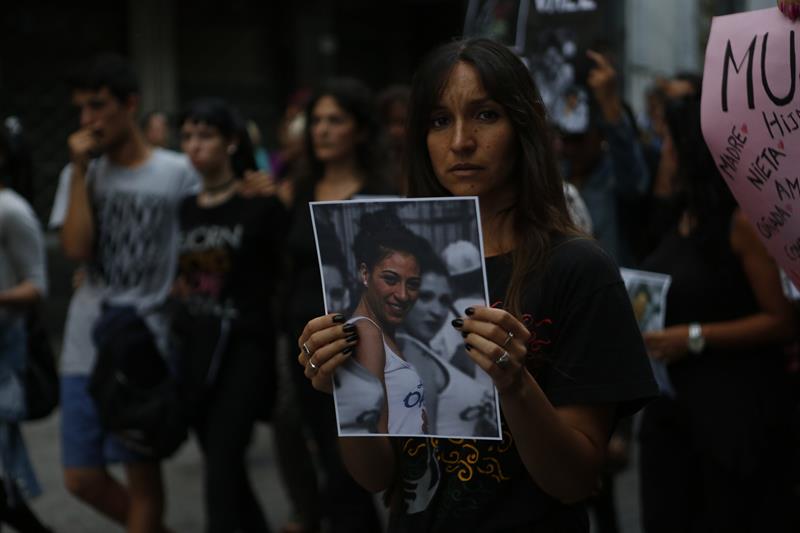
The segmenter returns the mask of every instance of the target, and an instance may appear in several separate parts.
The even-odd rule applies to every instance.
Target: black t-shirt
[[[198,206],[196,196],[185,198],[180,209],[180,224],[181,234],[178,273],[188,284],[190,294],[187,304],[190,313],[209,315],[232,313],[236,326],[260,335],[269,327],[270,311],[275,281],[280,271],[280,257],[287,226],[286,208],[274,197],[256,197],[246,198],[237,194],[222,204],[208,208]]]
[[[314,184],[301,182],[296,189],[294,204],[290,213],[291,225],[287,237],[287,247],[289,263],[288,289],[284,308],[287,322],[285,326],[291,337],[296,338],[307,321],[325,313],[321,278],[309,203],[314,201]],[[376,179],[365,184],[354,196],[383,196],[395,194],[393,190]]]
[[[540,277],[532,276],[522,300],[523,319],[532,334],[529,342],[528,367],[554,406],[613,403],[617,405],[617,416],[629,416],[658,393],[624,284],[614,261],[593,242],[584,238],[558,241]],[[402,474],[401,500],[395,503],[390,523],[392,532],[467,530],[472,531],[589,532],[588,518],[583,505],[564,505],[547,495],[533,482],[516,450],[513,435],[503,419],[503,441],[428,439],[401,439],[396,442],[399,452],[399,470]],[[499,256],[486,259],[487,274],[493,306],[501,307],[511,275],[511,256]]]

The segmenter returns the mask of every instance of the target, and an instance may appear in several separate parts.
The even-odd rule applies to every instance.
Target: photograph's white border
[[[477,196],[461,196],[457,197],[442,197],[408,198],[403,197],[389,198],[385,197],[367,198],[338,201],[316,201],[308,203],[314,235],[321,281],[325,314],[329,313],[324,277],[321,266],[322,260],[314,210],[314,206],[331,205],[374,204],[432,202],[450,202],[465,201],[474,203],[475,214],[477,218],[477,227],[484,285],[484,299],[487,306],[491,305],[489,294],[482,227],[480,221],[480,213],[479,200]],[[338,435],[348,437],[374,437],[378,436],[399,437],[408,437],[461,439],[502,441],[502,427],[498,393],[497,388],[493,386],[498,435],[493,437],[459,436],[450,436],[426,434],[392,434],[384,433],[348,434],[342,435],[339,420],[338,404],[334,387],[333,393]]]

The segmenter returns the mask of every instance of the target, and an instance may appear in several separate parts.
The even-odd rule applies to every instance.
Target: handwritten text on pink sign
[[[791,277],[796,286],[800,286],[800,89],[798,85],[798,50],[800,26],[792,23],[775,8],[714,18],[706,51],[702,104],[702,124],[704,136],[720,171],[744,212],[755,226],[765,245],[781,266]]]

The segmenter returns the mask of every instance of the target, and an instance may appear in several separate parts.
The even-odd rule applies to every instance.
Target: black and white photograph
[[[620,272],[626,287],[640,331],[644,333],[663,330],[665,323],[667,296],[671,282],[671,276],[658,273],[632,269],[621,268]],[[674,388],[670,380],[665,363],[652,359],[650,360],[654,376],[662,393],[669,396],[674,396]]]
[[[642,333],[661,330],[664,326],[667,296],[671,282],[671,276],[663,274],[632,269],[622,268],[620,270],[633,307],[635,317]]]
[[[587,55],[587,50],[594,48],[596,52],[607,54],[611,41],[607,36],[608,26],[613,13],[606,5],[590,0],[564,1],[550,0],[472,0],[468,4],[464,28],[464,35],[490,38],[504,43],[516,53],[531,71],[543,102],[557,128],[567,135],[582,135],[590,129],[594,112],[587,84],[588,72],[595,64]]]
[[[468,357],[461,334],[450,323],[472,305],[488,305],[488,297],[477,198],[371,199],[336,202],[314,202],[310,204],[320,266],[326,312],[346,315],[348,323],[360,323],[360,339],[350,359],[338,368],[333,381],[339,436],[391,435],[396,436],[434,436],[446,438],[500,439],[499,408],[496,391],[488,376]]]
[[[526,34],[530,4],[530,0],[470,0],[465,19],[464,34],[489,38],[503,43],[519,54],[525,50]]]

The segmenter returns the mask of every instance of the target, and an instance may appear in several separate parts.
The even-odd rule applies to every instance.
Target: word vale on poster
[[[800,26],[789,21],[775,8],[714,18],[706,51],[702,105],[702,126],[705,139],[721,174],[767,248],[796,285],[800,287],[800,88],[798,84],[798,56],[800,44]]]

